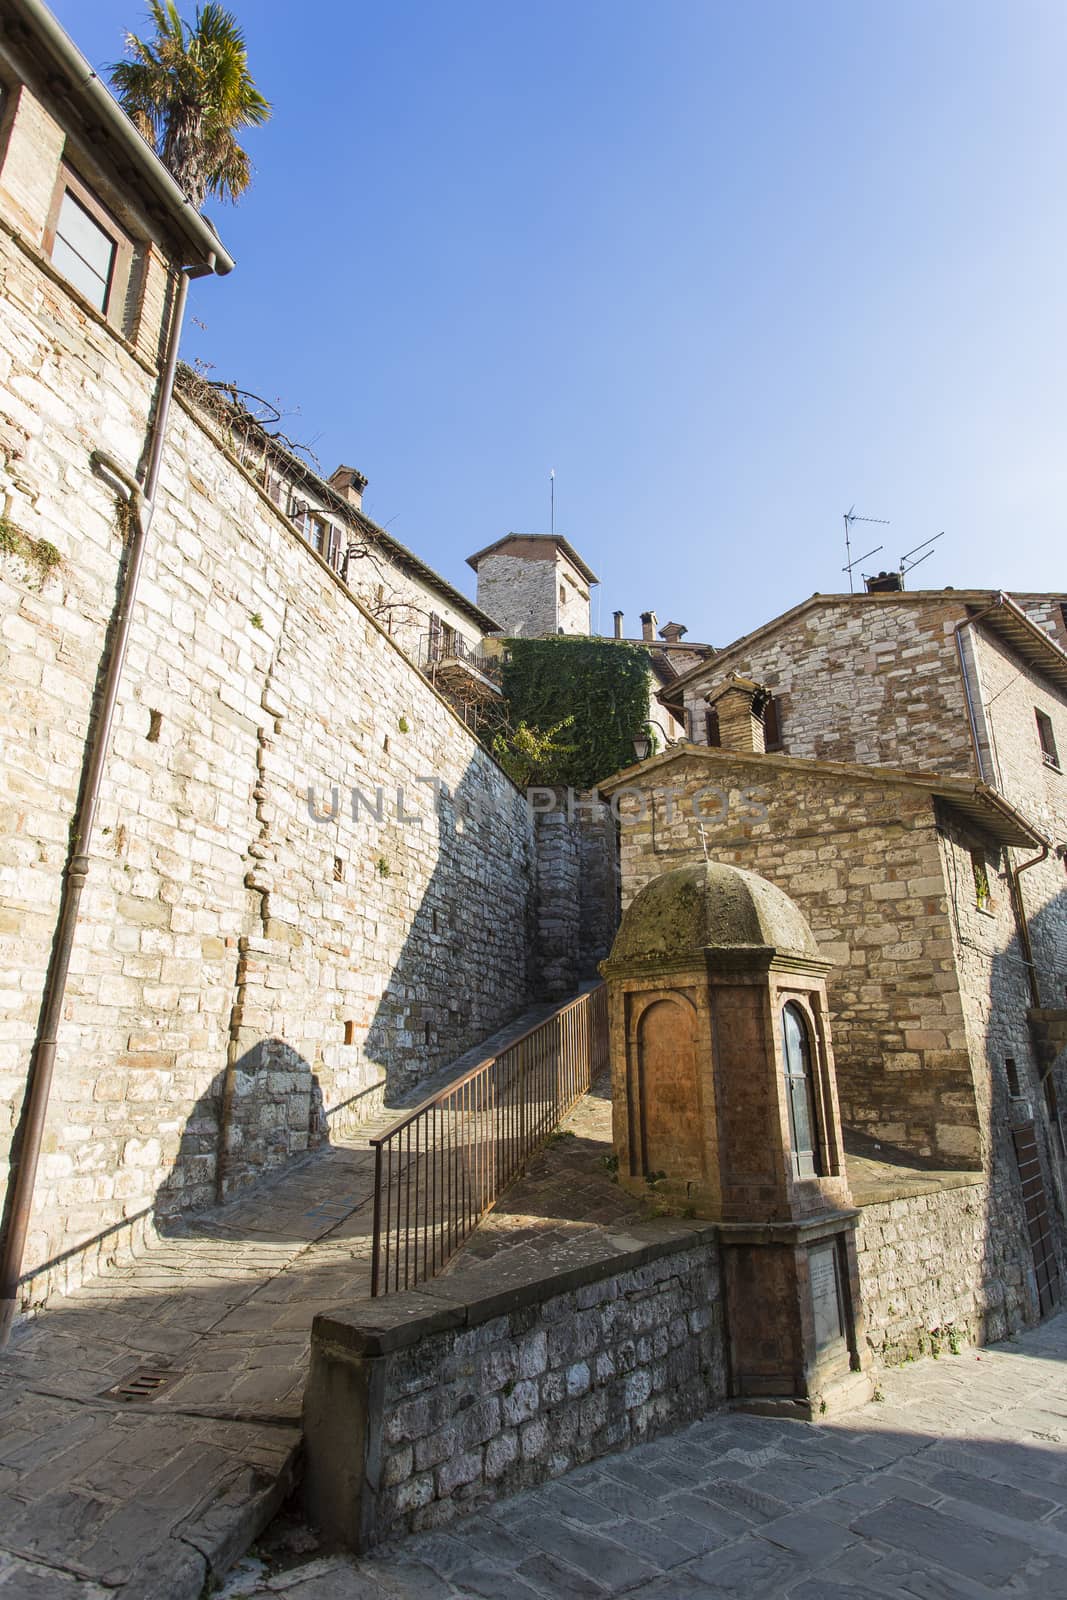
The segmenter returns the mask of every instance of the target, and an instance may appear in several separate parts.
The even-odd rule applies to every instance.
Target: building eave
[[[570,563],[589,584],[599,584],[600,580],[569,542],[564,537],[551,534],[522,534],[512,531],[467,558],[467,564],[477,572],[479,563],[488,555],[498,552],[511,541],[522,540],[554,545],[562,552]]]
[[[235,264],[210,222],[202,216],[108,90],[103,81],[41,0],[7,0],[2,26],[14,49],[27,50],[53,98],[71,106],[91,142],[109,154],[121,173],[146,192],[184,247],[185,265],[205,266],[220,276],[229,273]]]
[[[1067,654],[1050,635],[1028,616],[1007,593],[990,589],[962,590],[948,588],[942,590],[852,594],[813,594],[793,607],[715,652],[716,667],[725,666],[731,657],[748,650],[812,610],[839,607],[851,608],[924,606],[939,603],[959,606],[961,617],[980,609],[989,611],[982,621],[1016,644],[1031,662],[1067,692]],[[707,671],[707,662],[702,662],[678,677],[660,697],[667,702],[677,699],[680,691]],[[998,628],[997,619],[1000,612],[1004,612],[1003,625]]]
[[[994,790],[982,782],[940,775],[849,763],[828,762],[768,753],[763,754],[682,743],[597,783],[597,791],[608,799],[620,790],[631,787],[677,763],[699,763],[716,769],[740,764],[766,771],[796,773],[816,779],[848,779],[883,787],[896,787],[922,791],[947,803],[999,843],[1009,845],[1042,847],[1050,843],[1043,833]]]

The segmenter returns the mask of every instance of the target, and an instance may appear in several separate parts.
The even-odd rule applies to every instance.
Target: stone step
[[[0,1428],[7,1442],[0,1523],[0,1585],[6,1592],[63,1597],[76,1591],[91,1600],[198,1600],[252,1544],[296,1484],[302,1437],[301,1408],[312,1319],[369,1293],[374,1159],[369,1143],[407,1109],[494,1053],[558,1008],[559,1001],[534,1006],[346,1138],[294,1161],[216,1209],[186,1217],[139,1258],[54,1301],[33,1321],[20,1326],[0,1358]],[[127,1400],[115,1392],[147,1368],[156,1375],[137,1388]]]

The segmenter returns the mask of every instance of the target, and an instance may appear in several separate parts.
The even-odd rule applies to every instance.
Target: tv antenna
[[[554,535],[554,518],[555,496],[555,470],[553,467],[550,471],[550,531]]]
[[[944,536],[944,529],[901,557],[899,570],[902,576],[907,572],[927,559],[936,552],[926,548]],[[918,551],[926,551],[925,555],[919,555]]]
[[[850,592],[854,592],[854,568],[882,549],[882,545],[875,547],[861,557],[853,558],[851,552],[851,528],[853,523],[859,522],[883,525],[889,525],[889,519],[875,518],[856,514],[853,507],[843,515],[845,527],[846,563],[842,570],[849,574]]]

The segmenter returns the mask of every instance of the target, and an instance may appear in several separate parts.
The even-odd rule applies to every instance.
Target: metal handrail
[[[370,1144],[375,1152],[371,1294],[375,1296],[411,1287],[440,1271],[603,1068],[608,1060],[606,987],[601,983],[563,1006],[413,1108]]]

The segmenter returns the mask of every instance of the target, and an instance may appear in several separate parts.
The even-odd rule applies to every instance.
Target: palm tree
[[[248,186],[252,175],[248,156],[235,139],[236,129],[263,124],[272,110],[249,74],[245,41],[234,15],[215,3],[199,7],[192,27],[182,21],[174,0],[149,0],[149,18],[156,28],[155,37],[147,41],[130,32],[125,38],[129,59],[110,66],[111,81],[121,104],[199,211],[208,193],[235,201]]]

